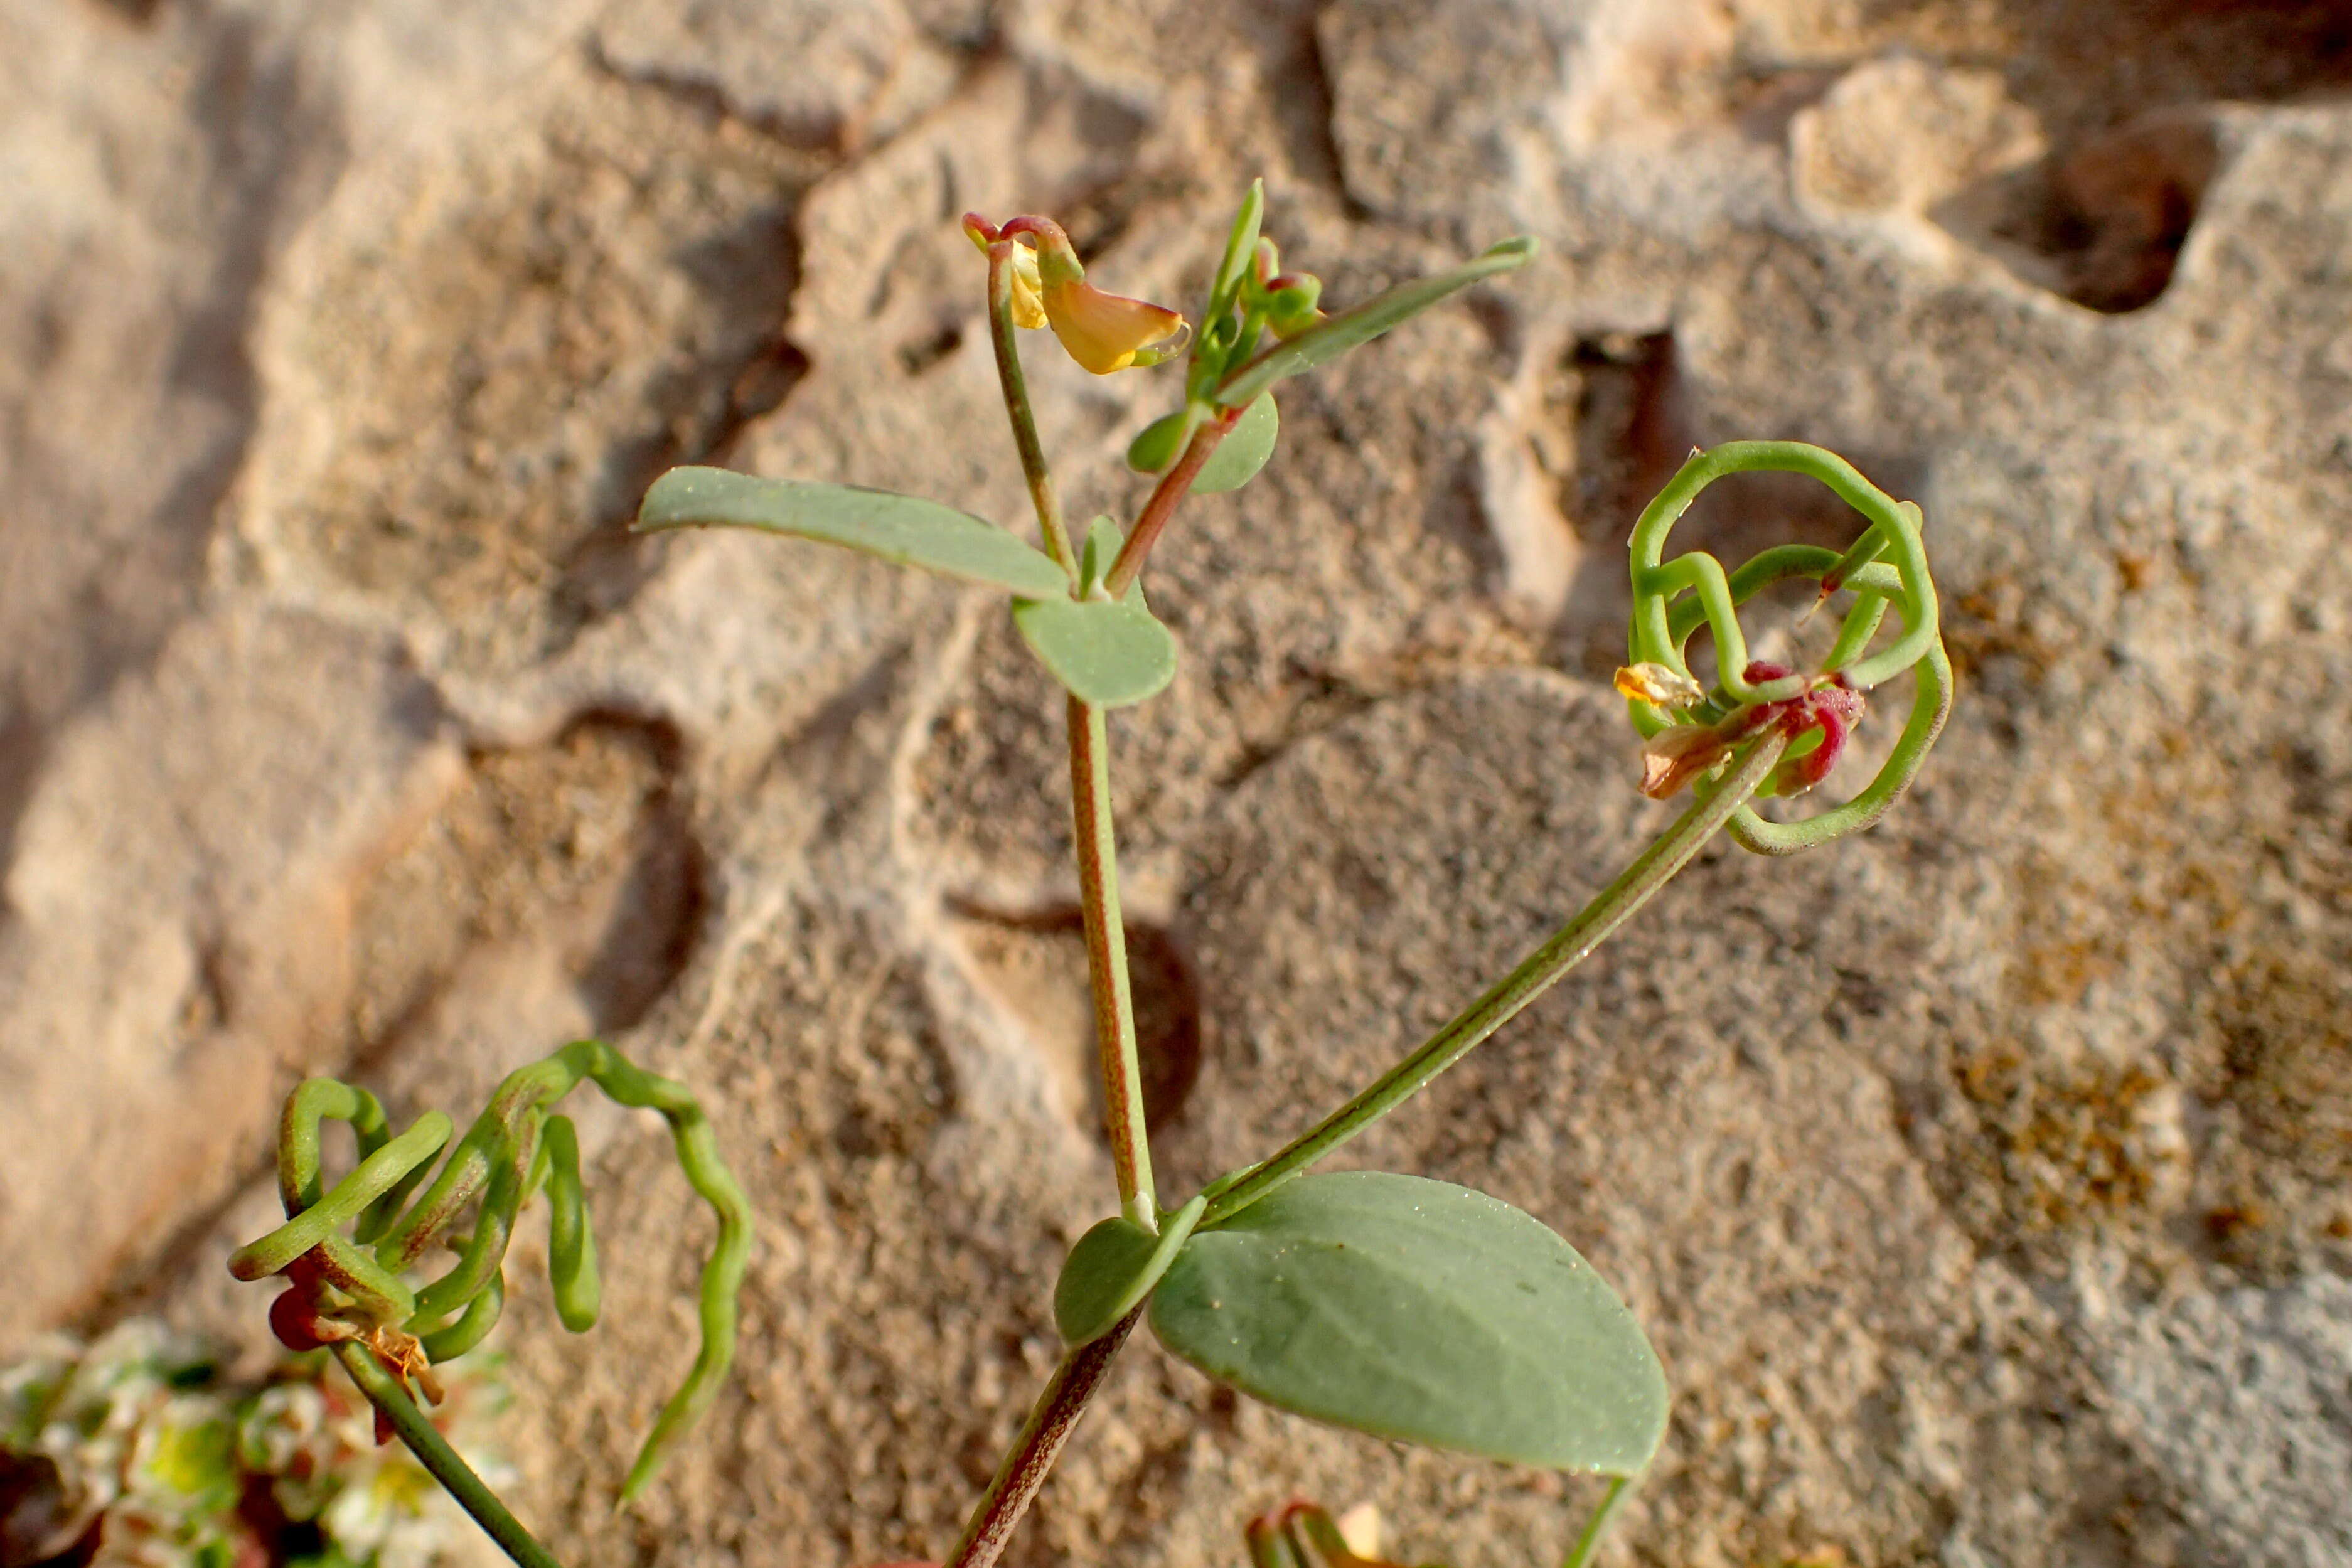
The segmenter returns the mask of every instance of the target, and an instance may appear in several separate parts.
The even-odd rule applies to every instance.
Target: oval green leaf
[[[1493,1197],[1450,1184],[1390,1173],[1344,1173],[1304,1176],[1283,1186],[1215,1230],[1194,1233],[1151,1295],[1150,1323],[1164,1346],[1208,1375],[1280,1408],[1375,1436],[1532,1465],[1632,1476],[1647,1465],[1664,1432],[1668,1398],[1663,1369],[1631,1312],[1570,1246],[1537,1219]]]
[[[891,492],[831,484],[766,479],[709,467],[685,466],[670,470],[655,482],[646,496],[635,528],[645,533],[687,527],[728,526],[756,528],[848,547],[892,561],[1033,597],[1067,594],[1069,578],[1051,558],[990,522],[936,503]]]
[[[1448,271],[1397,286],[1362,304],[1329,317],[1314,327],[1276,344],[1216,388],[1215,400],[1225,407],[1239,407],[1253,401],[1276,382],[1333,359],[1370,340],[1477,280],[1523,266],[1536,254],[1536,240],[1523,235],[1497,244],[1471,261]]]
[[[1056,1325],[1068,1345],[1082,1345],[1108,1332],[1139,1303],[1168,1270],[1206,1207],[1206,1196],[1197,1196],[1171,1216],[1157,1236],[1122,1216],[1106,1218],[1089,1229],[1073,1249],[1057,1281],[1053,1302]]]
[[[1128,706],[1151,696],[1169,685],[1176,666],[1176,644],[1167,629],[1138,603],[1060,598],[1017,601],[1013,612],[1015,624],[1031,649],[1058,682],[1083,701],[1105,708]]]
[[[1181,409],[1150,423],[1131,442],[1125,459],[1131,471],[1146,474],[1162,473],[1175,461],[1196,422],[1190,409]]]
[[[1270,458],[1279,436],[1279,418],[1272,394],[1262,394],[1244,410],[1232,430],[1225,434],[1202,465],[1191,487],[1195,495],[1234,491],[1256,475]]]

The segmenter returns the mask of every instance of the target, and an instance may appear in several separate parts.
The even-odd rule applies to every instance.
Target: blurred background
[[[1057,1353],[1046,1301],[1063,1249],[1109,1207],[1069,869],[1059,705],[991,596],[772,539],[625,534],[650,478],[681,461],[895,486],[1025,523],[961,212],[1058,216],[1105,287],[1196,309],[1235,199],[1262,174],[1270,235],[1341,304],[1523,230],[1542,258],[1282,392],[1285,447],[1246,490],[1190,506],[1153,558],[1152,601],[1183,643],[1177,684],[1112,732],[1163,1187],[1180,1192],[1267,1149],[1414,1041],[1597,889],[1660,824],[1607,676],[1622,652],[1624,533],[1693,444],[1783,436],[1825,444],[1925,510],[1961,695],[1919,788],[1878,831],[1789,862],[1714,852],[1608,951],[1342,1161],[1472,1182],[1536,1213],[1581,1247],[1651,1327],[1678,1396],[1666,1452],[1622,1524],[1618,1562],[2319,1565],[2352,1560],[2352,5],[2196,0],[4,0],[0,8],[0,1351],[146,1312],[257,1348],[268,1292],[227,1281],[226,1251],[269,1224],[276,1106],[310,1072],[469,1116],[503,1072],[591,1030],[703,1092],[761,1218],[737,1377],[641,1507],[610,1510],[635,1441],[692,1355],[691,1285],[707,1229],[655,1126],[584,1113],[607,1322],[562,1335],[523,1239],[508,1320],[517,1507],[572,1563],[849,1563],[941,1551]],[[1139,1339],[1071,1449],[1011,1559],[1176,1568],[1241,1562],[1240,1519],[1294,1492],[1381,1507],[1397,1556],[1498,1565],[1556,1555],[1591,1484],[1381,1447],[1244,1404]],[[1176,395],[1175,370],[1092,379],[1034,338],[1031,372],[1072,512],[1131,515],[1144,490],[1117,456]],[[1736,558],[1783,538],[1843,542],[1854,520],[1804,485],[1723,485],[1676,538]]]

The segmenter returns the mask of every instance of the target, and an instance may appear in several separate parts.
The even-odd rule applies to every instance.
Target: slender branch
[[[1105,580],[1105,589],[1113,600],[1121,598],[1140,570],[1154,543],[1213,450],[1238,420],[1241,410],[1223,410],[1199,425],[1178,461],[1165,473],[1146,503]]]
[[[1683,868],[1765,781],[1787,747],[1788,739],[1775,728],[1751,744],[1713,791],[1696,802],[1578,915],[1456,1018],[1384,1075],[1297,1139],[1213,1198],[1199,1225],[1202,1230],[1233,1217],[1391,1111],[1511,1019],[1586,957]]]
[[[1076,845],[1099,1062],[1104,1085],[1107,1125],[1123,1208],[1128,1218],[1150,1231],[1157,1230],[1156,1196],[1146,1125],[1138,1046],[1117,869],[1108,768],[1107,723],[1104,710],[1071,696],[1067,707]]]
[[[520,1568],[562,1568],[560,1563],[514,1517],[364,1346],[347,1341],[333,1346],[337,1359],[422,1465]]]
[[[1015,1526],[1037,1493],[1086,1406],[1096,1393],[1117,1354],[1143,1313],[1139,1306],[1105,1334],[1067,1353],[1040,1396],[946,1563],[944,1568],[992,1568]]]
[[[1013,256],[1015,242],[1003,238],[988,246],[991,338],[1003,393],[1025,478],[1047,550],[1076,580],[1077,561],[1039,439],[1018,350],[1013,310]]]

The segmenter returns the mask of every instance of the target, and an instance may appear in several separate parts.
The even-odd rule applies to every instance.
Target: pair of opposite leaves
[[[1054,678],[1081,700],[1104,709],[1132,705],[1157,694],[1172,679],[1177,658],[1174,639],[1145,605],[1139,582],[1118,601],[1086,596],[1108,572],[1125,538],[1109,517],[1097,517],[1083,546],[1078,598],[1072,598],[1069,576],[1051,558],[992,523],[937,503],[889,491],[813,482],[763,479],[717,468],[688,466],[667,471],[650,488],[636,525],[640,532],[698,526],[745,527],[845,546],[887,560],[1013,593],[1015,627]],[[1191,486],[1196,494],[1235,490],[1264,467],[1279,434],[1275,402],[1268,392],[1256,397],[1213,454]]]
[[[698,526],[744,527],[831,543],[1013,593],[1015,625],[1043,664],[1072,695],[1100,708],[1131,705],[1160,692],[1174,675],[1175,643],[1133,587],[1118,601],[1091,596],[1124,538],[1109,518],[1097,518],[1088,532],[1076,585],[1053,559],[987,521],[937,503],[892,492],[805,481],[767,480],[712,467],[671,469],[649,488],[636,527],[641,533]],[[1242,413],[1190,486],[1197,494],[1236,489],[1264,467],[1278,438],[1278,417],[1270,390],[1279,382],[1337,358],[1479,279],[1523,266],[1535,251],[1531,239],[1503,241],[1460,267],[1402,284],[1274,345],[1215,388],[1215,402]]]
[[[1172,635],[1150,612],[1136,583],[1118,601],[1087,596],[1108,572],[1125,538],[1108,517],[1096,518],[1083,545],[1078,598],[1067,573],[1050,557],[992,523],[935,502],[888,491],[814,482],[764,479],[717,468],[688,466],[666,472],[650,488],[640,512],[639,532],[702,526],[742,527],[845,546],[887,560],[1013,593],[1015,626],[1048,672],[1077,698],[1105,709],[1131,705],[1159,693],[1173,676],[1177,652]],[[1278,428],[1271,394],[1263,394],[1245,413],[1194,481],[1195,492],[1230,491],[1254,476],[1270,455]]]

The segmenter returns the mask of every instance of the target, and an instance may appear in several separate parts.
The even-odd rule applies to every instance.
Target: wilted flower
[[[1642,793],[1654,799],[1667,799],[1722,764],[1740,743],[1776,725],[1793,744],[1818,731],[1819,742],[1800,754],[1786,758],[1773,771],[1769,792],[1783,796],[1801,795],[1822,782],[1834,767],[1864,706],[1863,694],[1835,680],[1788,699],[1748,706],[1713,724],[1676,724],[1659,732],[1644,744]],[[1781,665],[1759,662],[1749,664],[1745,677],[1754,685],[1782,678],[1793,673]],[[1618,672],[1618,690],[1654,703],[1659,699],[1628,689],[1627,677],[1652,665]]]
[[[1696,706],[1705,700],[1705,690],[1695,679],[1663,664],[1645,662],[1617,669],[1613,682],[1615,689],[1624,696],[1672,710]]]

